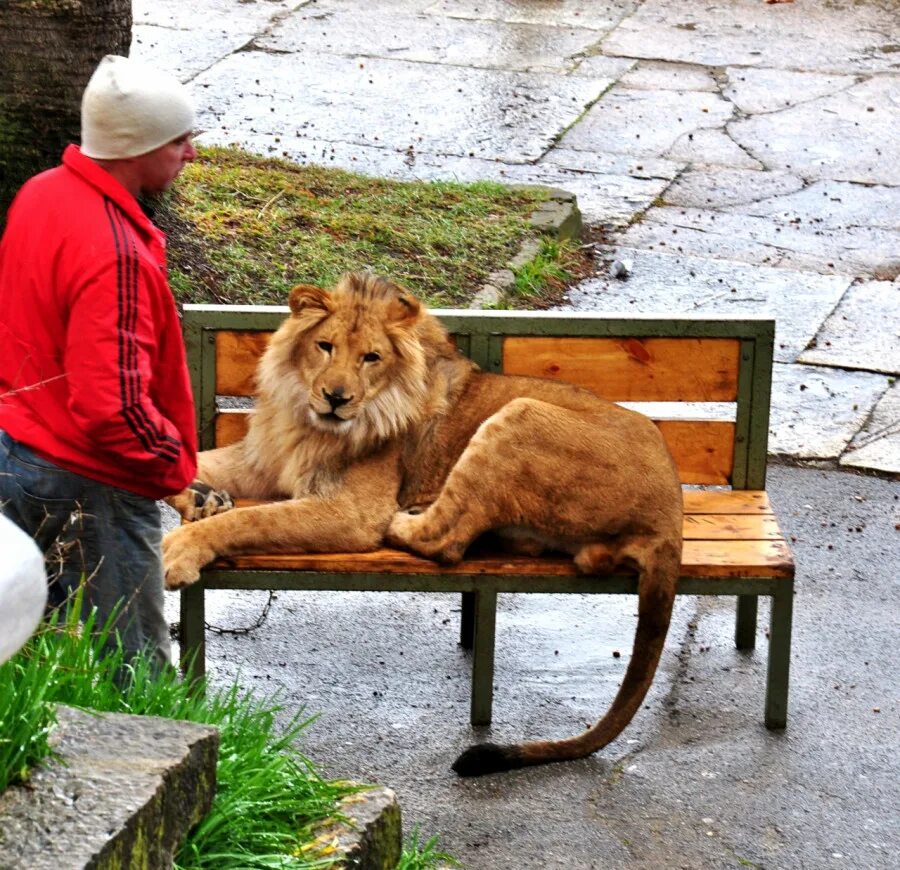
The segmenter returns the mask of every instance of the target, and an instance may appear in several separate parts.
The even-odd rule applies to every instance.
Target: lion
[[[163,543],[166,587],[176,590],[196,581],[203,566],[219,556],[258,552],[362,552],[389,544],[444,563],[457,563],[474,540],[490,532],[515,552],[535,554],[548,550],[570,553],[579,572],[596,575],[622,569],[638,572],[639,613],[633,651],[623,682],[607,713],[589,731],[568,739],[470,747],[452,765],[457,774],[470,776],[590,755],[618,736],[638,710],[652,682],[668,629],[682,557],[682,492],[675,465],[656,426],[649,419],[569,384],[536,378],[485,373],[459,353],[445,330],[415,297],[392,281],[372,275],[346,274],[331,292],[307,284],[294,287],[289,296],[290,315],[274,334],[258,366],[256,407],[245,438],[233,445],[200,453],[197,484],[171,501],[186,518],[205,517],[169,532]],[[223,491],[234,497],[270,501],[229,510]]]

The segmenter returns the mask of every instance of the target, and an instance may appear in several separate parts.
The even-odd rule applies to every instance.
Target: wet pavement
[[[467,724],[467,658],[455,645],[456,601],[427,596],[281,595],[263,627],[244,637],[212,637],[211,670],[215,683],[240,673],[248,684],[283,687],[289,700],[324,712],[309,736],[309,751],[335,774],[373,778],[398,789],[408,822],[420,821],[471,867],[900,867],[896,659],[900,405],[900,8],[896,2],[723,0],[699,5],[670,0],[412,0],[285,2],[281,0],[135,0],[133,54],[178,71],[198,100],[204,143],[240,143],[254,151],[392,177],[544,183],[574,191],[588,223],[606,227],[610,245],[596,249],[596,273],[571,291],[567,305],[576,310],[775,316],[778,329],[769,451],[787,460],[817,463],[828,470],[775,467],[769,487],[795,543],[799,565],[791,724],[786,735],[768,734],[760,724],[764,654],[738,655],[729,643],[731,602],[680,601],[664,666],[646,710],[619,741],[589,761],[470,783],[453,780],[446,765],[473,736]],[[633,604],[521,598],[504,602],[500,628],[496,738],[576,731],[606,705],[624,665],[610,651],[629,647]],[[217,593],[211,617],[231,627],[252,623],[265,597]],[[608,263],[617,256],[634,260],[628,280],[609,277]]]

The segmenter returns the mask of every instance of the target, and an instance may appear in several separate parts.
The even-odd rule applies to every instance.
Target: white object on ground
[[[0,553],[4,554],[0,567],[0,665],[18,651],[31,635],[43,616],[47,598],[47,583],[43,556],[32,538],[4,516],[0,515]]]

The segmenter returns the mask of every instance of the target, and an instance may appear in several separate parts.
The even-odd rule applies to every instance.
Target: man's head
[[[100,163],[135,195],[160,193],[170,186],[185,164],[197,156],[191,141],[194,119],[194,109],[186,88],[173,77],[130,58],[106,55],[95,70],[83,94],[81,110],[82,130],[82,153]]]

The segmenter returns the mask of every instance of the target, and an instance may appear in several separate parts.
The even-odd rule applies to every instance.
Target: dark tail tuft
[[[461,777],[475,777],[522,767],[525,763],[518,745],[504,746],[489,743],[472,746],[465,750],[452,765],[452,769]]]

